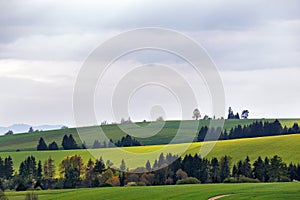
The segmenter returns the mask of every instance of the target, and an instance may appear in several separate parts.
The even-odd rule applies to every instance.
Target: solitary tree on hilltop
[[[35,132],[34,131],[33,127],[30,127],[28,132],[31,133]]]
[[[193,112],[193,118],[197,120],[201,118],[201,116],[200,112],[198,108],[196,108]]]
[[[235,117],[235,116],[231,107],[229,107],[228,114],[228,119],[234,119]]]
[[[6,135],[13,135],[13,131],[11,130],[10,130],[6,133],[4,134]]]
[[[247,119],[249,115],[249,111],[247,110],[243,110],[242,113],[241,118],[246,119]]]

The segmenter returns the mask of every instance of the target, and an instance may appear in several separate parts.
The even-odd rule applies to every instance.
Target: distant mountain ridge
[[[21,133],[28,132],[29,128],[32,127],[33,127],[34,130],[48,130],[59,129],[65,125],[44,125],[34,126],[27,124],[15,124],[7,127],[0,127],[0,135],[4,135],[6,133],[10,130],[11,130],[15,133]]]

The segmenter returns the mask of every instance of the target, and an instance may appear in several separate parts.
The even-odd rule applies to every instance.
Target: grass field
[[[235,200],[254,199],[260,200],[271,199],[287,199],[292,200],[300,199],[300,182],[293,182],[291,183],[270,183],[248,184],[219,184],[185,185],[146,187],[103,188],[87,189],[65,190],[43,191],[36,192],[41,200],[54,200],[58,199],[63,200],[79,200],[84,199],[93,200],[104,199],[111,200],[128,199],[133,200],[142,199],[146,200],[149,199],[176,199],[180,200],[193,199],[206,200],[212,197],[224,194],[232,194],[232,196],[221,198],[225,200],[237,199]],[[6,194],[10,200],[23,200],[25,196],[26,192],[8,192]]]
[[[40,151],[18,152],[0,152],[0,156],[4,157],[9,155],[13,158],[15,169],[17,170],[21,161],[23,161],[27,156],[32,155],[38,159],[44,161],[50,156],[55,160],[55,165],[58,166],[65,156],[80,155],[86,163],[89,158],[98,158],[102,156],[104,160],[109,160],[113,162],[117,168],[120,164],[121,160],[124,159],[128,168],[132,169],[133,168],[144,166],[148,158],[152,164],[154,160],[158,158],[161,152],[176,154],[194,154],[199,153],[201,147],[209,143],[193,143],[191,144],[179,144],[165,145],[143,146],[139,147],[117,148],[105,149],[81,150],[59,151]],[[300,134],[291,135],[277,136],[233,140],[221,141],[217,142],[212,150],[207,156],[208,158],[215,157],[220,157],[226,155],[230,155],[233,159],[234,163],[241,159],[244,159],[248,155],[252,161],[259,156],[263,157],[268,156],[270,157],[276,154],[282,157],[286,163],[292,162],[296,163],[300,163]]]
[[[177,142],[180,143],[189,142],[197,133],[201,127],[209,125],[209,120],[199,120],[198,130],[194,129],[195,121],[167,121],[161,130],[159,129],[161,125],[160,123],[137,123],[135,128],[130,125],[110,125],[102,126],[103,131],[107,137],[116,141],[120,139],[125,135],[124,131],[128,133],[136,133],[140,136],[149,136],[158,129],[159,131],[151,137],[138,138],[140,139],[137,139],[146,145],[169,144],[176,134],[178,135]],[[82,144],[75,128],[71,128],[67,129],[49,131],[45,131],[33,133],[17,134],[9,136],[0,136],[0,152],[6,152],[19,150],[22,151],[35,151],[39,138],[43,137],[47,144],[55,140],[60,147],[62,139],[65,134],[73,134],[74,137],[78,144]],[[95,126],[96,127],[91,127],[79,128],[80,132],[84,132],[84,139],[88,144],[92,144],[98,135],[97,132],[100,128]],[[249,119],[247,120],[226,120],[225,123],[224,128],[228,130],[233,127],[237,126],[238,124],[243,125],[251,123],[258,119]],[[281,119],[280,121],[284,127],[284,125],[291,126],[296,122],[300,124],[300,119]],[[177,134],[177,132],[180,125],[182,125],[182,130]],[[267,121],[274,121],[274,119],[267,119]]]

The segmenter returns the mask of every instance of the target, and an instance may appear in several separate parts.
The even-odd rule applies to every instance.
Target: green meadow
[[[122,199],[127,200],[135,200],[142,199],[147,200],[158,199],[176,199],[180,200],[193,199],[206,200],[212,197],[225,194],[231,194],[232,196],[225,197],[221,199],[227,200],[236,199],[234,200],[255,199],[259,200],[270,199],[284,199],[295,200],[300,198],[300,182],[292,182],[288,183],[274,183],[242,184],[213,184],[191,185],[181,185],[146,187],[131,187],[101,188],[85,189],[63,190],[35,191],[41,200],[54,200],[58,199],[63,200],[79,200],[83,199],[94,200],[102,199],[113,200],[117,200]],[[11,200],[18,200],[25,199],[25,194],[28,192],[7,192],[6,195]]]
[[[270,157],[274,155],[279,155],[287,163],[293,162],[296,163],[300,163],[300,134],[296,134],[292,135],[276,136],[242,139],[212,142],[205,142],[186,144],[180,144],[158,145],[134,147],[97,149],[87,150],[72,150],[64,151],[66,150],[54,151],[32,151],[10,152],[0,152],[0,156],[3,157],[10,155],[13,159],[16,170],[18,169],[20,163],[28,156],[32,155],[36,157],[36,159],[43,161],[51,156],[55,161],[56,167],[66,156],[79,155],[83,158],[85,164],[90,158],[94,159],[102,156],[104,160],[109,160],[114,163],[114,167],[119,167],[122,159],[124,159],[128,168],[132,169],[138,167],[145,166],[146,161],[150,160],[152,164],[154,160],[158,158],[160,153],[169,153],[181,155],[190,154],[199,154],[201,151],[201,147],[205,149],[206,145],[215,145],[206,157],[210,158],[215,157],[219,158],[225,155],[230,155],[233,159],[234,163],[241,159],[244,159],[248,155],[253,162],[259,156],[265,157],[266,156]]]
[[[114,141],[120,140],[126,133],[133,133],[138,136],[138,140],[145,145],[151,145],[168,144],[177,135],[176,143],[181,143],[190,142],[197,134],[202,126],[208,126],[211,120],[200,120],[198,121],[167,121],[163,124],[159,122],[149,123],[150,122],[132,124],[116,125],[106,125],[101,127],[106,136]],[[61,149],[61,145],[62,139],[65,134],[73,134],[74,138],[78,144],[82,143],[76,128],[65,129],[48,131],[43,131],[31,133],[16,134],[7,136],[0,136],[0,152],[9,152],[18,150],[21,151],[35,151],[39,138],[43,137],[47,144],[48,144],[55,140]],[[99,126],[93,126],[91,127],[82,127],[78,129],[83,136],[82,139],[89,144],[92,144],[98,136]],[[238,125],[245,125],[261,119],[244,119],[242,120],[225,120],[224,129],[228,130]],[[300,125],[300,119],[279,119],[283,126],[291,127],[296,122]],[[274,121],[274,119],[267,119],[261,121]],[[179,126],[180,128],[180,132],[178,132]]]

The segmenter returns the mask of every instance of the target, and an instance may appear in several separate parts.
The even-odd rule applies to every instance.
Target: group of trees
[[[163,155],[161,155],[158,161],[153,162],[156,163],[164,163],[156,171],[152,172],[154,176],[154,184],[162,185],[163,184],[175,184],[179,181],[191,177],[195,178],[200,181],[198,182],[205,183],[240,182],[271,182],[300,180],[300,164],[296,165],[292,163],[288,166],[284,163],[280,157],[276,155],[271,158],[266,157],[263,161],[259,156],[252,166],[248,155],[244,161],[240,161],[236,164],[232,165],[232,158],[228,156],[224,156],[219,160],[216,158],[212,158],[211,160],[203,159],[197,155],[192,156],[190,155],[185,156],[183,159],[179,158],[172,163],[168,165],[168,161],[167,157],[163,162]],[[149,167],[148,161],[145,168]],[[155,170],[155,166],[151,169]]]
[[[79,149],[79,147],[73,137],[71,133],[68,137],[68,135],[64,135],[62,142],[62,146],[64,150]],[[59,148],[56,142],[54,141],[48,145],[46,143],[42,137],[39,140],[37,147],[38,152],[39,151],[52,150],[59,150]]]
[[[138,141],[130,136],[131,135],[127,135],[123,137],[118,141],[114,143],[111,139],[107,142],[105,140],[102,144],[99,140],[95,140],[93,144],[92,148],[112,148],[117,146],[118,147],[122,147],[139,146],[143,146],[143,144]]]
[[[64,135],[62,142],[62,146],[64,150],[79,149],[81,148],[77,145],[77,144],[71,133],[68,137],[68,135]]]
[[[95,140],[92,146],[88,146],[85,142],[81,145],[83,149],[90,148],[106,148],[121,147],[140,146],[144,145],[138,141],[130,136],[131,135],[127,135],[123,137],[118,141],[114,143],[112,140],[101,142],[99,140]],[[68,137],[68,135],[64,135],[62,143],[62,146],[64,150],[80,149],[72,135],[71,133]],[[51,144],[47,145],[43,138],[41,137],[38,143],[37,148],[38,151],[53,150],[59,150],[59,148],[56,142],[54,140]]]
[[[240,116],[238,112],[235,114],[234,113],[232,108],[230,106],[228,112],[228,117],[226,118],[231,119],[238,119],[242,118],[243,119],[247,119],[249,115],[250,112],[247,110],[243,110],[241,116]]]
[[[122,139],[116,142],[115,145],[118,147],[123,147],[138,146],[143,146],[142,143],[141,143],[135,139],[130,136],[131,135],[127,135],[123,137],[122,138]]]
[[[201,128],[197,137],[197,141],[199,142],[204,141],[205,138],[207,134],[216,134],[221,132],[220,140],[234,139],[241,138],[248,138],[255,137],[270,136],[287,134],[291,134],[300,133],[300,129],[298,124],[296,122],[292,127],[288,128],[287,126],[282,127],[282,126],[279,120],[275,120],[274,122],[270,122],[266,121],[267,122],[257,121],[252,123],[248,125],[244,125],[244,126],[239,125],[227,132],[227,130],[222,131],[220,127],[216,128],[212,128],[210,129],[206,126]]]
[[[228,113],[228,117],[226,118],[231,119],[238,119],[242,118],[243,119],[247,119],[249,116],[249,112],[250,114],[249,110],[243,110],[241,116],[240,116],[238,112],[235,115],[232,108],[230,107],[229,106]],[[201,118],[201,114],[198,108],[194,109],[192,117],[193,119],[197,120]],[[211,119],[208,115],[205,115],[203,119],[206,120]],[[217,118],[214,115],[213,119]],[[224,119],[224,117],[221,118]]]
[[[13,175],[14,172],[13,167],[13,162],[11,157],[9,156],[3,159],[0,156],[0,179],[10,179]]]
[[[271,158],[267,157],[263,159],[259,157],[252,164],[248,156],[245,159],[233,164],[231,156],[224,156],[219,159],[217,158],[208,159],[202,158],[198,155],[187,155],[183,158],[170,154],[161,154],[158,159],[154,161],[153,166],[148,160],[144,168],[142,166],[132,170],[127,169],[125,161],[123,159],[119,168],[110,168],[113,164],[109,161],[105,164],[102,158],[98,159],[94,161],[90,159],[85,166],[81,157],[77,155],[65,158],[59,165],[59,176],[56,177],[56,170],[53,159],[51,157],[46,160],[42,166],[42,161],[37,161],[35,157],[31,156],[27,157],[20,165],[18,173],[13,174],[13,164],[11,158],[1,159],[3,164],[0,165],[1,169],[10,169],[9,171],[1,170],[0,183],[1,189],[15,189],[19,191],[40,187],[42,189],[46,189],[53,188],[57,189],[64,188],[89,187],[123,186],[128,185],[138,185],[142,186],[149,185],[183,184],[190,183],[211,183],[234,182],[268,182],[300,180],[300,165],[291,163],[288,165],[282,161],[280,157],[276,155]]]
[[[42,137],[41,137],[37,146],[37,150],[39,151],[52,150],[59,150],[59,148],[56,142],[54,140],[53,142],[48,145],[50,146],[48,146]]]

